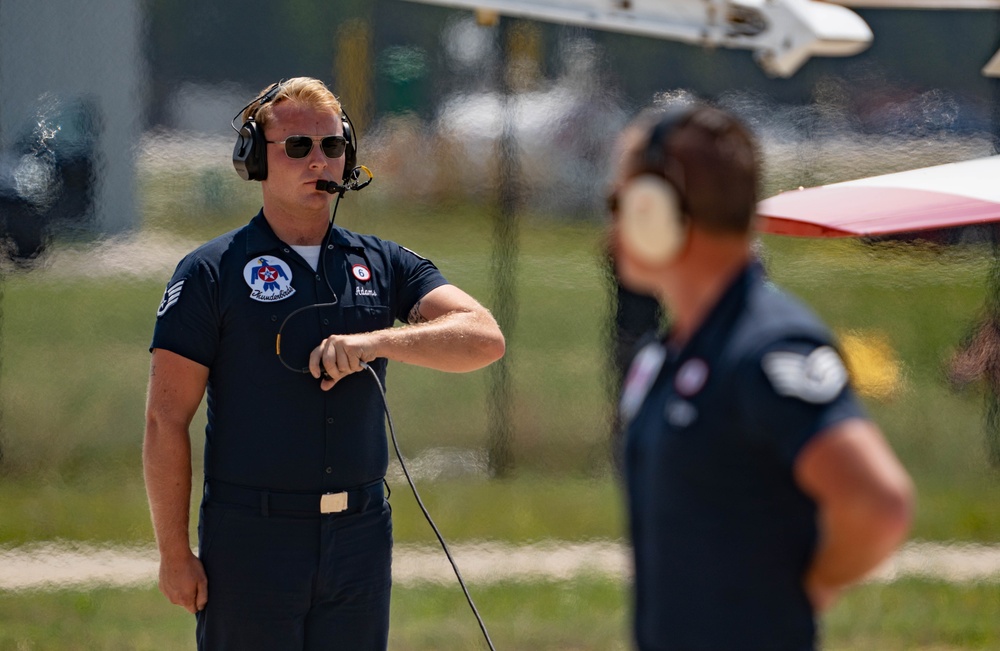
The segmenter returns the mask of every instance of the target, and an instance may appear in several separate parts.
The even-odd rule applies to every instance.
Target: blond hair
[[[252,118],[262,130],[266,130],[266,126],[272,119],[275,105],[283,101],[288,101],[319,110],[328,110],[333,112],[339,117],[343,117],[343,111],[339,100],[321,80],[308,77],[296,77],[271,84],[259,93],[259,97],[263,97],[276,88],[280,88],[269,101],[262,103],[256,100],[243,111],[242,118],[244,122]]]

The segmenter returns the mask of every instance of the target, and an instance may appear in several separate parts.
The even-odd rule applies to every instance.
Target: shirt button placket
[[[333,487],[331,483],[333,471],[333,460],[331,457],[331,453],[334,448],[334,434],[335,418],[331,416],[327,416],[325,420],[325,432],[326,450],[325,467],[324,472],[326,476],[325,484],[328,489]]]
[[[324,467],[325,485],[327,489],[338,488],[333,482],[334,464],[331,456],[334,449],[335,423],[335,417],[328,412],[325,421],[324,431],[326,444],[326,455]],[[315,294],[318,301],[322,302],[329,299],[326,294],[330,291],[321,274],[318,271],[315,275]],[[321,315],[320,320],[323,337],[333,334],[330,329],[330,318]],[[328,402],[327,409],[331,409]]]

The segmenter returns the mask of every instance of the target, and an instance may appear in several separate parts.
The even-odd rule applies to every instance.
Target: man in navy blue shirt
[[[855,397],[846,370],[829,332],[808,310],[770,283],[751,253],[758,178],[757,153],[748,131],[728,113],[700,104],[688,104],[662,113],[643,115],[625,132],[612,205],[611,237],[616,271],[625,287],[656,296],[671,318],[669,333],[638,350],[622,389],[621,412],[627,427],[624,459],[635,567],[635,637],[640,650],[804,651],[816,648],[815,616],[831,605],[840,591],[883,561],[905,538],[911,517],[912,489],[909,477]]]
[[[242,176],[261,183],[263,208],[247,225],[200,246],[179,263],[158,310],[153,338],[144,451],[146,485],[160,556],[160,588],[170,601],[196,614],[199,650],[339,649],[352,651],[386,649],[388,631],[392,541],[390,511],[382,489],[388,454],[380,390],[367,365],[384,381],[388,359],[454,372],[472,371],[502,357],[505,342],[491,314],[468,294],[448,283],[431,262],[395,243],[347,231],[330,223],[331,194],[324,187],[350,181],[357,139],[336,97],[317,79],[297,78],[273,85],[247,107],[233,160]],[[189,425],[206,392],[208,413],[198,555],[192,553],[188,536],[192,473]]]

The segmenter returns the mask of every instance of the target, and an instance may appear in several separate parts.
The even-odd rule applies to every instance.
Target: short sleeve
[[[209,265],[197,257],[189,256],[180,262],[167,286],[157,311],[152,341],[150,349],[158,348],[170,351],[210,368],[218,350],[220,334],[217,283]]]
[[[392,261],[397,282],[395,290],[398,311],[394,318],[406,323],[410,311],[417,302],[430,291],[448,283],[436,266],[429,260],[408,249],[392,242]]]
[[[816,341],[785,341],[773,344],[743,362],[740,375],[739,407],[749,427],[749,435],[758,442],[772,447],[789,466],[809,440],[830,426],[847,419],[867,416],[850,385],[848,373],[839,353],[831,345]]]

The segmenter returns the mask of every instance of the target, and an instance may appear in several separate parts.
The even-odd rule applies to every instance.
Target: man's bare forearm
[[[493,317],[486,310],[478,311],[456,311],[434,319],[374,333],[375,345],[374,356],[449,372],[466,372],[481,368],[499,359],[505,353],[505,341]]]
[[[145,483],[156,538],[161,557],[166,558],[190,553],[189,522],[191,491],[191,451],[188,433],[166,430],[155,424],[147,426],[143,450],[143,459]]]

